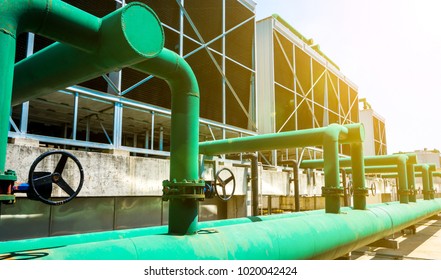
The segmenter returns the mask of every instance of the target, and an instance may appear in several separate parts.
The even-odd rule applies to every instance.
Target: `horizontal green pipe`
[[[398,169],[396,165],[386,165],[384,166],[366,166],[365,169],[365,173],[374,173],[378,174],[389,173],[397,173],[398,171]],[[353,173],[352,172],[352,169],[350,168],[345,168],[345,171],[349,174]]]
[[[397,155],[371,156],[364,157],[364,163],[366,170],[370,166],[381,166],[396,165],[400,158],[407,157],[407,163],[412,164],[416,164],[416,157],[412,154],[399,154]],[[300,168],[322,169],[324,164],[322,158],[317,160],[303,160],[300,165]],[[351,158],[340,158],[340,167],[351,167]]]
[[[21,252],[15,255],[11,254],[11,258],[39,257],[39,259],[57,259],[62,260],[75,259],[79,260],[134,259],[172,260],[199,259],[275,259],[334,259],[358,248],[390,235],[433,215],[441,212],[441,199],[405,204],[385,204],[363,210],[349,210],[345,215],[321,214],[260,222],[234,225],[220,227],[194,235],[177,236],[167,235],[155,235],[73,245],[54,248],[44,248],[40,247],[30,252]]]
[[[267,134],[245,137],[229,139],[203,142],[199,143],[199,153],[207,155],[226,154],[233,153],[250,152],[279,149],[312,146],[322,146],[327,137],[333,138],[340,143],[346,143],[349,141],[363,141],[364,134],[364,130],[358,126],[358,132],[355,126],[347,127],[339,125],[331,125],[327,127],[285,132]]]
[[[102,18],[101,28],[90,41],[100,47],[92,52],[85,52],[69,45],[57,42],[21,61],[16,64],[14,70],[12,105],[16,105],[29,100],[58,90],[137,63],[156,56],[161,52],[164,44],[164,36],[162,27],[156,14],[146,5],[139,3],[131,3],[117,10]]]
[[[59,247],[85,243],[100,242],[118,239],[123,239],[161,234],[168,234],[168,226],[164,225],[165,226],[160,226],[140,228],[119,230],[88,233],[39,238],[5,241],[0,241],[0,254],[30,250],[37,248]],[[272,220],[292,218],[301,216],[323,214],[325,210],[318,210],[271,215],[246,217],[240,218],[219,220],[200,222],[199,225],[199,230],[206,230],[215,227],[219,227],[240,224]],[[341,211],[350,211],[351,209],[345,206]]]

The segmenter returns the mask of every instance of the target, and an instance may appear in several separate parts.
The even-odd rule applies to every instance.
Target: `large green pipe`
[[[12,105],[16,105],[32,99],[96,77],[115,70],[132,65],[157,56],[162,50],[164,43],[164,34],[159,20],[154,12],[146,5],[133,2],[107,15],[101,19],[95,19],[101,23],[101,27],[89,44],[96,44],[96,50],[92,52],[85,52],[68,44],[55,43],[25,59],[17,63],[14,70]]]
[[[313,146],[323,146],[324,154],[324,161],[325,185],[323,191],[326,198],[325,203],[325,208],[327,213],[340,213],[340,195],[343,191],[340,185],[338,150],[339,143],[362,143],[364,139],[364,130],[362,125],[358,124],[348,125],[344,126],[333,124],[327,127],[269,134],[238,138],[203,142],[199,144],[199,153],[209,155],[236,153],[251,152],[266,150]],[[363,149],[358,149],[361,154]]]
[[[56,43],[17,64],[15,68],[15,74],[12,104],[17,104],[26,100],[31,99],[124,67],[131,67],[137,70],[151,74],[163,79],[169,84],[172,92],[171,165],[169,185],[173,185],[179,190],[192,191],[192,184],[198,192],[204,184],[198,181],[198,176],[199,92],[197,81],[189,65],[178,55],[168,50],[160,52],[163,46],[163,30],[157,17],[146,5],[139,3],[132,3],[102,18],[102,26],[95,40],[100,47],[95,52],[87,53],[67,45]],[[197,230],[198,208],[198,203],[197,199],[172,198],[170,202],[170,219],[169,232],[178,234],[193,233]]]
[[[0,143],[0,176],[5,171],[7,139],[8,138],[9,118],[11,103],[11,97],[15,55],[17,36],[23,32],[33,32],[64,43],[88,52],[92,51],[97,48],[95,36],[101,25],[101,21],[95,17],[62,1],[40,0],[0,0],[0,70]],[[45,68],[41,67],[38,72]]]
[[[345,209],[345,215],[322,214],[308,215],[301,215],[291,218],[270,220],[259,222],[239,224],[213,228],[200,234],[180,236],[166,235],[156,235],[121,238],[100,242],[94,242],[49,248],[36,243],[32,250],[17,252],[13,251],[1,257],[5,258],[16,259],[33,257],[41,259],[60,259],[64,260],[73,259],[83,260],[128,259],[152,259],[156,260],[167,259],[225,259],[333,259],[392,234],[433,215],[441,212],[441,200],[437,199],[408,204],[383,204],[363,210]]]
[[[132,238],[143,236],[148,236],[168,233],[168,226],[157,226],[153,227],[98,232],[78,234],[60,236],[37,238],[17,240],[7,241],[0,242],[0,254],[5,254],[11,252],[15,252],[31,250],[38,247],[42,248],[66,246],[85,243],[108,241],[108,240]],[[312,210],[314,211],[309,211],[289,213],[273,215],[255,216],[231,219],[219,220],[200,222],[199,227],[200,232],[203,232],[215,227],[231,226],[232,225],[249,223],[292,218],[300,216],[324,214],[324,210]],[[351,209],[343,206],[342,211],[350,211]]]
[[[407,166],[410,165],[416,164],[416,154],[395,154],[397,155],[373,156],[364,158],[364,166],[368,167],[371,166],[380,166],[387,165],[396,166],[398,173],[398,180],[400,195],[400,203],[409,203],[409,197]],[[324,162],[323,160],[305,160],[300,164],[300,168],[323,168]],[[340,165],[344,167],[351,167],[351,158],[341,158],[340,161]]]
[[[204,183],[199,181],[198,165],[199,121],[199,108],[200,100],[198,84],[195,76],[189,65],[179,56],[173,52],[164,49],[157,58],[130,66],[135,69],[147,73],[151,73],[160,78],[164,79],[169,84],[172,93],[171,144],[170,151],[171,155],[170,162],[170,182],[175,186],[191,193],[197,193],[199,196],[202,189],[196,185],[204,186]],[[169,210],[169,233],[174,234],[194,234],[198,229],[198,200],[194,198],[184,199],[187,193],[183,193],[182,197],[177,196],[170,199]]]

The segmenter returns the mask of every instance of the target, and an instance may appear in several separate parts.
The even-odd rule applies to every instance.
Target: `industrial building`
[[[367,205],[398,201],[398,207],[407,213],[407,205],[421,199],[418,219],[403,219],[400,229],[406,229],[418,221],[441,210],[437,198],[441,182],[432,161],[421,162],[413,153],[387,156],[386,122],[358,93],[358,88],[314,40],[303,35],[277,14],[256,22],[255,13],[256,5],[252,0],[172,1],[67,0],[56,4],[79,13],[91,22],[101,20],[113,28],[113,17],[132,19],[138,25],[137,13],[153,15],[153,25],[158,24],[157,37],[164,44],[153,57],[137,58],[143,52],[135,50],[133,62],[118,61],[120,55],[125,58],[124,41],[133,39],[117,28],[89,31],[112,47],[109,58],[102,42],[87,41],[84,50],[64,47],[65,40],[45,35],[39,30],[21,33],[17,38],[12,95],[12,111],[9,117],[8,145],[5,149],[6,167],[0,170],[0,180],[6,181],[0,190],[3,203],[0,207],[0,257],[15,240],[85,234],[124,230],[128,238],[166,233],[169,225],[169,233],[194,234],[199,221],[209,227],[248,222],[247,216],[268,222],[274,214],[302,216],[318,210],[339,214],[342,207],[360,223],[373,217],[363,212]],[[386,228],[381,231],[333,249],[320,248],[316,253],[274,256],[269,258],[337,258],[357,248],[383,238],[398,229]],[[186,98],[198,97],[198,114],[186,112],[192,102],[177,98],[175,83],[182,87],[192,87],[193,92],[185,94]],[[36,186],[49,177],[61,188],[46,195],[39,193]],[[31,66],[50,67],[50,63],[56,63],[55,70],[33,71]],[[188,73],[194,73],[195,80],[181,82]],[[123,41],[120,46],[114,46],[113,37]],[[57,181],[66,167],[66,174],[62,182]],[[55,169],[51,176],[38,173]],[[77,55],[66,59],[65,51]],[[205,255],[209,258],[222,258],[226,256]],[[89,60],[92,73],[86,75]],[[173,115],[181,124],[172,124]],[[70,154],[57,154],[62,149]],[[128,229],[140,229],[134,234]],[[128,42],[129,48],[138,47]]]

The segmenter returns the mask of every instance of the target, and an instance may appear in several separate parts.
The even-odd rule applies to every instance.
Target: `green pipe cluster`
[[[197,231],[198,207],[198,200],[203,197],[204,182],[199,180],[198,173],[199,102],[199,90],[196,78],[188,64],[178,55],[164,48],[164,33],[159,20],[155,13],[145,4],[133,2],[117,10],[102,18],[97,18],[61,1],[49,0],[20,1],[0,0],[1,22],[0,43],[2,54],[0,58],[0,67],[6,69],[0,77],[0,89],[2,93],[0,100],[0,175],[5,170],[6,148],[10,107],[20,103],[125,67],[129,67],[164,79],[169,84],[172,94],[172,101],[170,179],[163,184],[170,191],[170,233],[185,234]],[[25,30],[59,41],[14,65],[14,61],[16,34]]]
[[[413,173],[413,166],[417,163],[415,154],[397,154],[395,155],[374,156],[364,157],[364,167],[366,173],[381,173],[395,171],[398,173],[398,181],[400,196],[400,203],[409,203],[409,195],[413,194],[409,189],[408,177],[414,178]],[[305,160],[300,165],[301,168],[324,168],[324,160]],[[341,166],[347,168],[351,167],[352,158],[343,158],[339,160]],[[349,173],[352,171],[354,180],[356,178],[363,180],[365,176],[361,177],[355,174],[353,168],[345,170]],[[414,179],[411,179],[411,185],[414,189]],[[409,176],[409,172],[411,172],[411,176]],[[416,201],[416,197],[412,202]]]
[[[323,146],[324,156],[323,162],[325,177],[325,186],[323,190],[325,198],[325,208],[327,213],[340,213],[340,197],[344,190],[340,187],[339,165],[338,152],[340,144],[349,143],[353,147],[352,154],[357,171],[363,172],[363,154],[362,143],[364,140],[364,129],[361,124],[343,125],[332,124],[327,127],[269,134],[238,138],[204,142],[199,144],[199,153],[207,155],[252,152],[267,150],[313,146]],[[366,204],[364,195],[364,200],[357,204],[364,210]],[[360,180],[359,185],[364,189],[364,180]]]
[[[184,260],[189,259],[275,259],[334,259],[358,248],[390,235],[433,215],[441,212],[441,199],[436,199],[409,204],[393,203],[380,204],[368,207],[367,210],[354,210],[350,208],[344,208],[345,215],[326,214],[318,211],[311,213],[296,213],[291,216],[270,219],[254,222],[240,222],[223,225],[217,225],[213,221],[213,226],[194,235],[179,236],[158,234],[124,237],[116,235],[111,239],[97,242],[92,241],[56,247],[50,242],[51,238],[47,238],[34,240],[32,246],[23,246],[21,251],[8,247],[8,242],[0,244],[0,254],[2,258],[18,259],[23,258],[54,259],[100,260],[113,259],[151,259],[155,260],[170,259]]]

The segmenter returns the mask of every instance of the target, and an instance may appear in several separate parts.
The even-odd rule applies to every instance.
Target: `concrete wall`
[[[69,151],[77,157],[84,168],[85,178],[83,189],[77,198],[65,205],[59,206],[49,206],[43,203],[19,197],[14,205],[0,205],[0,240],[18,239],[42,236],[47,236],[160,225],[168,223],[168,203],[162,201],[162,181],[169,178],[169,160],[163,159],[80,151]],[[216,198],[203,201],[200,205],[200,220],[208,220],[243,217],[251,214],[251,194],[248,179],[250,168],[233,161],[215,162],[216,170],[225,167],[232,169],[236,179],[236,195],[226,203]],[[294,211],[293,183],[289,182],[290,174],[279,169],[267,170],[259,166],[260,184],[259,207],[266,213],[271,212]],[[24,145],[8,144],[7,167],[17,172],[19,182],[26,182],[31,164],[40,154],[49,150],[49,148]],[[321,195],[321,188],[324,184],[323,172],[315,172],[314,178],[303,173],[299,174],[301,199],[300,204],[301,210],[324,209],[324,199]],[[367,203],[377,203],[397,200],[395,180],[385,180],[378,178],[368,178],[365,185],[370,188],[375,182],[376,194],[367,196]],[[213,180],[213,165],[206,164],[203,178]],[[433,178],[436,191],[441,191],[441,178]],[[57,161],[46,163],[47,171],[53,172]],[[421,178],[416,178],[416,187],[422,189]],[[67,176],[79,176],[71,172],[67,172]],[[65,170],[71,170],[68,165]]]
[[[162,195],[162,181],[169,178],[169,161],[162,159],[100,153],[95,152],[75,151],[68,151],[78,158],[83,167],[85,176],[83,187],[78,197],[105,196],[157,196]],[[48,148],[9,144],[7,152],[7,169],[11,169],[17,172],[18,178],[18,182],[28,182],[28,177],[29,169],[33,161],[41,154],[52,149]],[[57,161],[46,165],[47,171],[53,172]],[[69,176],[78,176],[79,173],[72,172]]]

